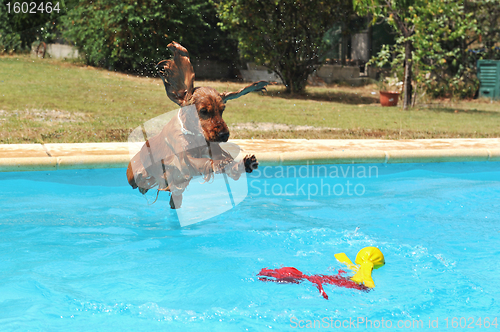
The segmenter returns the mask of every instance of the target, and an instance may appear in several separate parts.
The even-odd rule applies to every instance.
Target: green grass
[[[175,104],[168,99],[160,79],[140,77],[52,60],[19,57],[0,57],[0,143],[24,143],[126,141],[130,131],[145,121],[176,108]],[[231,138],[393,138],[500,137],[500,102],[491,102],[486,100],[452,101],[435,100],[406,112],[398,107],[381,107],[378,103],[376,87],[372,85],[356,88],[343,86],[309,87],[304,95],[294,97],[285,95],[281,86],[272,86],[266,96],[255,93],[228,102],[224,117],[229,126],[241,123],[276,123],[297,126],[307,125],[319,128],[314,130],[300,130],[270,131],[241,129],[231,131]],[[221,92],[238,90],[246,84],[230,82],[206,82],[196,81],[197,86],[209,85]]]

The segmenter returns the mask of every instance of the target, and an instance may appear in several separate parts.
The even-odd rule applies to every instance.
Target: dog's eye
[[[204,115],[208,115],[208,111],[204,108],[203,108],[201,109],[200,110],[200,114]]]

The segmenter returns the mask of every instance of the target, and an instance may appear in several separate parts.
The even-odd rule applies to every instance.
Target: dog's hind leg
[[[170,205],[171,209],[177,209],[181,207],[182,203],[182,193],[180,194],[176,194],[172,193],[170,199]]]

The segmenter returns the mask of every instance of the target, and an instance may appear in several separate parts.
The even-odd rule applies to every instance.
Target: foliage
[[[12,27],[8,24],[9,20],[6,8],[2,5],[0,8],[0,54],[7,52],[10,53],[21,48],[22,43],[19,34],[14,33]]]
[[[229,40],[226,33],[221,32],[217,25],[218,21],[213,3],[201,0],[137,0],[114,1],[110,0],[58,0],[60,12],[30,14],[26,13],[8,14],[6,5],[0,6],[0,51],[9,52],[27,51],[36,40],[50,42],[56,41],[75,44],[83,55],[87,64],[122,70],[131,70],[148,74],[155,72],[154,64],[170,55],[165,46],[173,40],[180,42],[189,50],[192,58],[200,57],[231,62],[235,58],[236,42]]]
[[[222,28],[229,31],[237,39],[240,53],[244,59],[254,61],[258,64],[266,66],[277,74],[285,84],[287,92],[292,93],[300,92],[304,89],[308,76],[324,58],[328,48],[328,38],[324,38],[326,32],[338,24],[346,26],[353,11],[351,0],[334,0],[330,1],[316,0],[274,0],[270,1],[250,0],[219,0],[218,5],[218,11],[222,21]]]
[[[14,15],[9,15],[7,11],[7,7],[4,2],[0,2],[0,55],[6,52],[11,53],[17,50],[22,50],[22,42],[20,34],[16,33],[10,21]]]
[[[405,60],[404,43],[409,40],[413,44],[414,75],[413,80],[417,85],[419,89],[423,89],[429,92],[434,96],[447,96],[472,97],[477,89],[478,82],[475,76],[475,64],[470,61],[471,53],[466,50],[474,40],[472,36],[477,32],[477,21],[472,13],[465,13],[463,4],[451,0],[435,1],[415,1],[413,6],[409,6],[405,20],[409,26],[413,27],[414,33],[408,37],[399,36],[394,47],[385,46],[379,54],[371,61],[381,66],[390,62],[391,68],[401,68]],[[388,21],[394,23],[389,16]]]
[[[413,37],[415,45],[414,58],[419,70],[416,79],[417,83],[422,83],[426,90],[430,92],[435,96],[447,96],[456,95],[460,97],[472,97],[477,89],[479,84],[475,75],[475,67],[467,63],[468,55],[467,50],[473,41],[472,36],[478,31],[478,23],[473,12],[466,13],[463,3],[451,0],[431,1],[428,6],[412,9],[416,16],[414,20],[416,27],[416,33]]]
[[[387,46],[371,61],[380,65],[388,63],[394,68],[400,68],[405,59],[404,52],[404,42],[409,39],[413,45],[414,75],[413,79],[419,88],[426,90],[434,96],[449,96],[454,95],[462,97],[472,97],[477,89],[478,82],[475,76],[475,64],[469,62],[470,53],[467,52],[467,48],[473,41],[471,37],[477,30],[477,22],[474,18],[473,13],[464,13],[464,6],[457,2],[449,0],[443,1],[418,1],[408,8],[408,16],[405,20],[414,28],[414,34],[407,38],[400,37],[393,49]]]
[[[482,46],[474,53],[479,53],[478,56],[481,59],[500,59],[500,0],[477,0],[475,1],[466,3],[468,12],[473,12],[476,20],[480,23],[479,25],[480,29],[475,37],[475,41]]]
[[[78,0],[57,0],[50,2],[50,8],[57,8],[57,10],[52,10],[49,14],[46,10],[49,6],[49,1],[37,0],[25,2],[29,6],[23,7],[18,7],[19,13],[14,12],[14,1],[4,0],[0,6],[0,52],[20,52],[29,50],[33,42],[39,40],[50,42],[58,38],[58,29],[60,26],[60,18],[64,16],[68,10],[74,7]],[[10,13],[8,13],[7,3],[10,3]],[[22,1],[17,4],[22,4]]]
[[[404,52],[395,58],[403,61],[404,67],[403,84],[403,108],[406,109],[411,106],[412,90],[413,64],[413,42],[412,37],[415,31],[415,26],[409,11],[414,6],[424,5],[422,4],[429,0],[354,0],[354,6],[357,12],[365,15],[369,14],[373,16],[374,22],[379,19],[390,24],[399,36],[396,42],[404,47]],[[387,48],[383,48],[381,52],[387,56]],[[401,47],[396,49],[400,51]]]
[[[477,1],[467,3],[467,10],[474,13],[475,19],[479,22],[478,26],[479,28],[473,38],[474,45],[467,51],[467,59],[466,63],[468,67],[476,69],[477,61],[483,59],[496,60],[500,60],[500,0],[475,0]]]
[[[144,74],[151,74],[155,72],[154,65],[160,60],[165,58],[170,54],[166,49],[167,44],[174,40],[180,43],[189,50],[191,57],[210,57],[214,59],[231,60],[231,45],[217,27],[216,13],[212,3],[200,0],[126,0],[122,1],[106,0],[83,0],[64,18],[67,29],[63,36],[74,42],[84,55],[88,64],[102,66],[119,70],[131,70]]]

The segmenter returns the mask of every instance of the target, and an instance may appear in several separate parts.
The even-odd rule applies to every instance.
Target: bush
[[[156,63],[171,55],[165,47],[173,40],[179,42],[189,50],[191,57],[201,57],[219,60],[232,60],[235,54],[231,54],[231,44],[218,28],[215,10],[212,3],[200,0],[126,0],[122,1],[108,0],[82,0],[64,19],[65,31],[62,35],[67,39],[73,41],[84,57],[87,64],[123,71],[132,71],[145,75],[154,75],[157,71],[153,68]],[[233,41],[233,49],[237,49]]]
[[[390,64],[392,68],[400,69],[398,75],[403,75],[402,69],[406,61],[407,42],[411,44],[410,50],[412,55],[413,77],[417,90],[426,92],[432,97],[455,97],[468,98],[473,97],[479,85],[476,75],[475,61],[467,52],[468,47],[475,42],[475,37],[479,30],[479,23],[474,17],[474,13],[467,11],[463,3],[450,0],[443,0],[439,1],[419,1],[408,7],[407,16],[404,20],[411,27],[412,33],[405,37],[400,35],[393,47],[386,46],[370,61],[380,66]],[[394,25],[395,20],[390,16],[386,19]]]
[[[14,32],[9,20],[9,17],[5,6],[2,4],[0,7],[0,54],[6,53],[10,53],[17,50],[21,50],[22,46],[20,35]]]
[[[25,52],[29,51],[33,42],[39,40],[47,42],[51,42],[59,36],[58,28],[60,27],[60,18],[64,16],[68,10],[74,7],[78,0],[59,0],[51,2],[51,7],[49,1],[37,0],[26,2],[17,2],[18,5],[24,3],[29,5],[26,7],[18,7],[19,12],[15,13],[14,1],[9,1],[5,0],[0,7],[0,53]],[[53,10],[49,13],[44,10],[49,6],[53,9],[58,2],[57,10]],[[29,11],[35,11],[35,13],[23,12],[23,8]],[[10,14],[6,3],[10,2]],[[41,4],[44,11],[38,9]],[[31,7],[34,3],[35,7]]]

